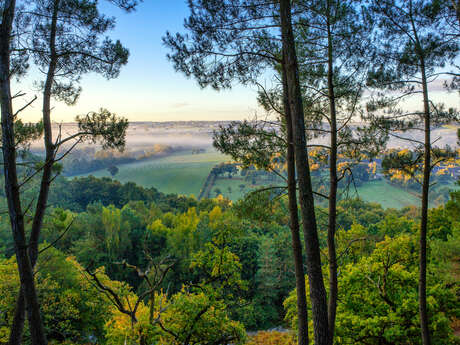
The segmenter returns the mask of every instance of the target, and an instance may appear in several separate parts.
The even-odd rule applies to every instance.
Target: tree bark
[[[24,226],[24,217],[21,204],[20,195],[20,191],[16,167],[16,153],[14,129],[14,115],[12,109],[10,82],[10,40],[15,9],[15,0],[6,0],[4,4],[2,19],[2,23],[0,29],[0,73],[1,105],[2,137],[5,181],[5,187],[12,230],[15,251],[20,279],[25,301],[22,305],[27,304],[27,313],[30,328],[32,344],[37,345],[43,345],[47,344],[46,338],[41,317],[39,304],[35,286],[33,270],[29,256]]]
[[[328,315],[326,296],[321,265],[320,249],[318,237],[310,172],[307,155],[304,116],[298,73],[298,65],[291,19],[291,7],[290,0],[279,0],[283,50],[283,58],[286,71],[286,75],[294,138],[296,168],[298,174],[299,196],[305,241],[307,261],[307,272],[309,280],[315,340],[315,345],[329,345]]]
[[[10,331],[8,345],[20,345],[22,344],[24,324],[25,322],[25,308],[26,308],[24,295],[22,287],[21,289],[20,287],[18,296],[16,301],[14,317]]]
[[[424,138],[424,153],[423,172],[422,193],[421,216],[419,244],[419,284],[418,288],[419,292],[419,308],[421,335],[423,345],[431,345],[429,326],[429,320],[427,312],[426,289],[427,255],[427,231],[428,215],[429,189],[431,170],[431,119],[428,89],[428,84],[426,75],[425,56],[418,34],[412,10],[412,0],[409,3],[410,9],[409,14],[415,43],[415,47],[419,60],[419,64],[422,81],[423,104]]]
[[[427,312],[426,289],[427,255],[427,233],[428,211],[428,205],[429,189],[431,169],[431,124],[428,91],[427,83],[424,60],[422,56],[421,63],[421,67],[424,109],[424,162],[423,173],[422,196],[421,221],[420,229],[419,250],[419,306],[420,320],[422,340],[424,345],[431,345],[429,326],[429,320]]]
[[[55,0],[54,5],[53,14],[51,22],[50,41],[50,61],[44,88],[43,97],[43,107],[42,109],[44,132],[45,158],[39,193],[36,206],[31,232],[29,244],[30,248],[29,251],[32,265],[35,265],[38,255],[38,244],[47,204],[52,175],[52,169],[55,158],[55,149],[52,137],[51,114],[51,100],[52,86],[54,82],[57,64],[57,55],[55,46],[56,36],[57,22],[60,0]]]
[[[292,121],[289,103],[289,98],[287,92],[286,73],[283,65],[282,71],[283,89],[283,99],[286,125],[287,139],[287,161],[288,191],[290,222],[293,255],[295,267],[297,303],[298,325],[298,345],[306,345],[309,343],[308,334],[308,317],[306,293],[305,276],[303,264],[302,247],[300,237],[300,230],[298,213],[295,167],[295,157],[293,137]]]
[[[329,339],[331,344],[333,344],[335,329],[335,324],[338,294],[337,264],[335,240],[337,211],[337,190],[338,186],[337,167],[337,119],[335,97],[334,82],[333,78],[334,74],[333,67],[333,47],[331,26],[330,19],[331,15],[330,10],[330,2],[327,0],[327,24],[328,46],[328,94],[330,110],[330,141],[329,172],[330,177],[329,198],[328,231],[327,237],[329,266],[329,288],[328,311]]]
[[[35,267],[38,257],[38,247],[41,230],[46,209],[52,175],[52,169],[55,157],[55,150],[52,138],[51,115],[51,92],[57,64],[57,57],[55,45],[56,37],[57,20],[60,0],[54,0],[53,14],[51,19],[50,42],[50,61],[43,93],[43,104],[42,111],[44,130],[45,158],[39,192],[29,240],[29,255],[32,268]],[[13,321],[12,331],[10,337],[9,345],[20,345],[21,343],[24,326],[25,303],[21,302],[24,296],[21,288],[16,304],[15,313]]]

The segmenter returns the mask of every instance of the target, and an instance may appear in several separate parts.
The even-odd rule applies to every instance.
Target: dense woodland
[[[178,72],[196,80],[199,86],[222,90],[239,83],[256,89],[264,117],[223,124],[214,134],[214,147],[231,158],[233,162],[214,167],[209,176],[232,175],[239,169],[251,178],[260,175],[273,177],[273,183],[248,193],[244,199],[234,203],[218,194],[199,198],[170,194],[109,178],[84,177],[71,179],[62,174],[80,168],[107,167],[113,177],[117,172],[116,161],[125,157],[126,139],[128,120],[104,108],[75,117],[77,132],[53,131],[53,104],[60,101],[70,106],[79,101],[81,76],[92,72],[112,80],[129,61],[129,52],[121,42],[106,37],[116,25],[115,19],[100,12],[98,0],[0,0],[0,89],[2,148],[0,243],[0,344],[214,345],[235,344],[263,345],[400,344],[460,344],[460,191],[444,190],[442,199],[432,193],[435,183],[445,183],[447,177],[458,178],[459,142],[440,148],[431,131],[446,124],[458,130],[459,112],[434,98],[433,85],[442,85],[442,96],[459,99],[460,2],[456,0],[188,0],[189,14],[180,33],[165,32],[163,42],[170,52],[167,57]],[[386,209],[350,196],[346,191],[376,174],[376,160],[382,175],[419,196],[419,204],[401,209]],[[42,120],[31,124],[20,118],[24,110],[39,101],[36,95],[12,89],[12,80],[25,78],[32,67],[43,74],[35,84],[40,95]],[[104,153],[99,163],[68,161],[81,143],[100,145]],[[128,13],[142,8],[137,0],[106,0]],[[38,140],[43,143],[43,155],[32,154],[30,144]],[[406,142],[406,147],[387,149],[390,137]],[[403,136],[406,131],[419,131],[420,136]]]

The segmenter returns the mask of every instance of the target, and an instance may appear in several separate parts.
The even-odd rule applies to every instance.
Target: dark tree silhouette
[[[107,168],[108,171],[111,175],[113,177],[119,172],[119,168],[117,167],[118,166],[112,165]]]

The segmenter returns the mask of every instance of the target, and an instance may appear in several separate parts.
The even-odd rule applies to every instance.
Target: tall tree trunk
[[[429,320],[427,312],[426,289],[427,255],[427,231],[428,215],[429,189],[431,169],[431,119],[428,89],[428,84],[426,75],[425,56],[413,16],[412,0],[409,3],[410,8],[409,15],[415,42],[415,49],[419,59],[419,64],[422,81],[423,104],[424,136],[424,158],[423,171],[422,194],[421,217],[419,245],[419,308],[421,334],[423,345],[431,345],[429,326]]]
[[[330,344],[333,344],[334,338],[336,313],[338,294],[337,265],[335,240],[337,211],[337,190],[338,186],[337,167],[337,119],[335,97],[334,82],[333,78],[334,74],[333,57],[333,47],[331,25],[330,20],[331,16],[330,9],[330,1],[327,0],[327,24],[328,46],[328,92],[330,111],[330,144],[329,167],[330,182],[329,193],[328,235],[327,236],[329,267],[329,289],[328,312],[329,336]]]
[[[16,301],[14,317],[10,331],[9,339],[8,344],[11,345],[20,345],[22,344],[24,324],[25,322],[25,308],[26,308],[24,295],[22,287],[21,287]]]
[[[427,312],[426,291],[427,252],[427,233],[428,211],[428,202],[431,167],[431,131],[430,110],[426,74],[424,60],[422,56],[421,63],[422,84],[423,90],[424,114],[424,161],[423,174],[422,197],[421,222],[420,230],[419,249],[419,308],[422,340],[424,345],[430,345],[431,343],[429,329],[429,321]]]
[[[16,167],[16,153],[14,129],[14,115],[12,109],[10,82],[10,39],[15,8],[15,0],[8,0],[4,2],[4,6],[0,31],[0,81],[1,103],[2,137],[5,183],[5,189],[8,205],[17,262],[20,279],[25,301],[22,305],[27,304],[27,313],[31,335],[32,344],[37,345],[43,345],[47,344],[40,312],[37,294],[35,287],[33,269],[30,260],[24,226],[24,217],[21,204],[20,195],[20,190]]]
[[[304,116],[298,73],[298,65],[291,19],[291,7],[290,0],[279,0],[280,8],[280,16],[282,32],[283,58],[286,71],[286,83],[288,88],[289,102],[291,113],[295,147],[295,158],[298,177],[299,195],[305,241],[307,262],[307,272],[309,280],[315,340],[315,345],[329,345],[328,316],[327,303],[321,264],[320,249],[318,237],[313,195],[306,143]]]
[[[295,167],[295,158],[292,123],[292,118],[289,103],[289,98],[287,92],[286,73],[283,65],[282,71],[283,91],[283,98],[287,136],[287,163],[288,185],[288,192],[291,236],[292,238],[292,246],[295,269],[296,282],[297,302],[298,326],[298,345],[306,345],[309,343],[308,334],[308,317],[306,293],[305,278],[302,253],[302,247],[300,237],[300,230],[298,212],[296,184]]]
[[[45,158],[39,193],[36,206],[31,232],[29,244],[30,248],[29,251],[32,265],[35,265],[38,255],[38,244],[44,217],[47,206],[47,202],[48,198],[52,175],[52,169],[55,158],[55,148],[52,137],[51,114],[51,96],[57,65],[57,55],[55,46],[58,14],[60,4],[60,0],[55,0],[54,5],[53,14],[51,22],[50,41],[50,61],[49,65],[43,93],[43,104],[42,111],[44,131]]]
[[[39,192],[29,240],[29,255],[32,268],[34,268],[38,258],[38,247],[41,230],[46,209],[52,175],[52,167],[54,163],[55,155],[55,150],[52,138],[51,115],[51,92],[57,64],[57,56],[55,46],[58,11],[59,10],[60,0],[55,0],[54,3],[53,15],[51,19],[50,44],[50,61],[43,93],[43,104],[42,111],[44,130],[45,158]],[[9,345],[20,345],[21,343],[24,326],[25,303],[21,300],[24,296],[21,288],[16,304],[15,313],[13,321],[12,331],[10,337]]]

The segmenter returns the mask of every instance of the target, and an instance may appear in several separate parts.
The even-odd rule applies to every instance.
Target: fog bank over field
[[[396,131],[392,131],[387,146],[389,148],[403,148],[414,149],[424,141],[424,131],[416,129],[404,132]],[[457,147],[457,131],[460,127],[460,123],[453,123],[451,124],[432,129],[431,136],[433,146],[442,147],[449,146],[453,148]],[[329,136],[327,135],[322,137],[313,139],[311,143],[329,145]],[[353,128],[359,127],[359,123],[349,125]],[[324,126],[324,129],[328,129],[328,126]]]
[[[126,143],[126,149],[132,151],[140,150],[150,148],[156,145],[163,145],[175,148],[193,149],[194,148],[212,148],[212,137],[213,131],[218,129],[220,125],[225,125],[230,122],[181,121],[179,122],[130,122],[127,132]],[[63,137],[74,134],[78,130],[76,123],[65,123],[59,124],[55,123],[53,126],[53,136],[56,137],[61,132]],[[35,151],[39,151],[43,150],[43,141],[39,140],[32,143],[31,148]],[[89,146],[98,148],[101,145],[89,143],[83,143],[78,146],[79,149]]]
[[[126,150],[136,152],[134,151],[149,149],[156,145],[162,145],[170,147],[174,149],[190,149],[199,148],[208,149],[212,147],[212,139],[213,131],[217,130],[221,125],[228,125],[229,121],[182,121],[178,122],[131,122],[128,128],[126,142]],[[459,123],[446,126],[440,127],[432,131],[432,137],[435,145],[441,147],[447,145],[455,147],[457,142],[457,128],[459,128]],[[55,138],[61,130],[63,138],[78,131],[76,123],[65,123],[59,124],[55,123],[53,126],[53,133]],[[406,140],[391,137],[388,147],[394,148],[401,147],[406,148],[414,148],[417,143],[411,143]],[[423,132],[418,130],[414,130],[404,133],[395,133],[401,137],[422,141],[423,139]],[[39,140],[32,144],[32,150],[39,153],[43,148],[43,141]],[[80,149],[90,146],[96,149],[100,148],[99,144],[84,143],[78,146]],[[317,143],[327,143],[328,139],[326,136],[313,141]]]

